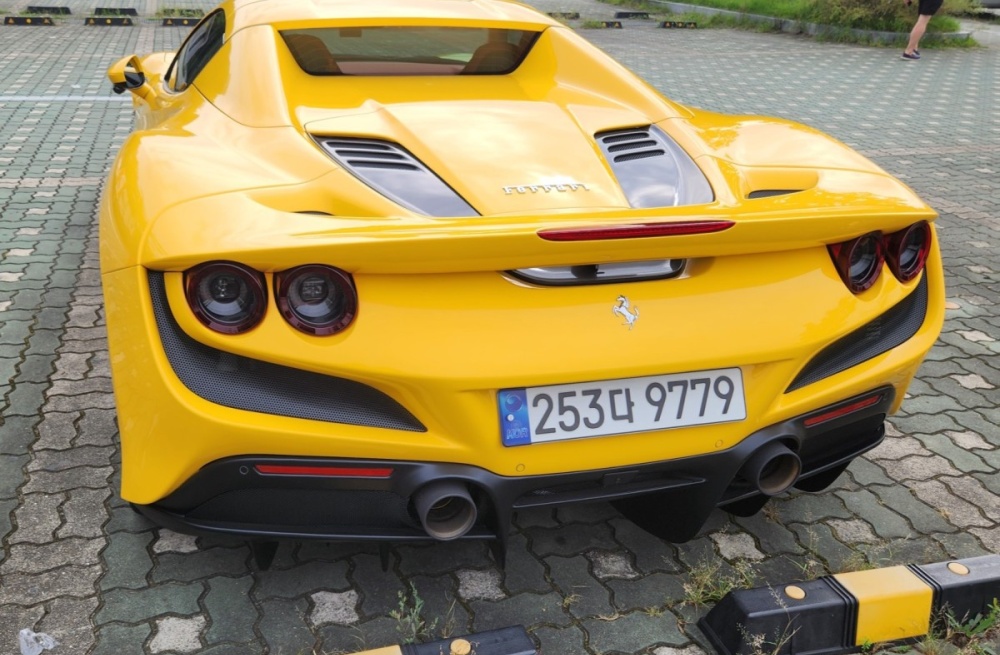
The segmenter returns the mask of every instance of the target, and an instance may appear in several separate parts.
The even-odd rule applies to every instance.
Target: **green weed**
[[[698,607],[718,602],[728,593],[734,589],[751,587],[756,577],[756,573],[748,562],[741,560],[736,563],[731,572],[722,573],[722,561],[704,562],[694,567],[690,573],[688,582],[683,584],[685,595],[685,603]]]
[[[437,618],[428,622],[423,615],[424,602],[412,582],[408,592],[399,591],[397,608],[388,613],[396,622],[396,628],[401,637],[403,643],[415,643],[419,641],[426,641],[432,639],[437,625]]]

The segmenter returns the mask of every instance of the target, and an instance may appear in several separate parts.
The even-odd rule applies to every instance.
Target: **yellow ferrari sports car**
[[[673,103],[561,23],[516,2],[490,0],[230,0],[201,20],[177,52],[125,57],[108,70],[116,91],[132,93],[137,119],[105,185],[100,214],[101,267],[122,447],[122,497],[156,522],[181,531],[229,533],[267,542],[286,537],[377,541],[487,539],[502,556],[512,513],[526,508],[608,500],[648,531],[675,542],[692,538],[717,506],[745,516],[791,487],[817,492],[830,484],[855,457],[874,447],[943,323],[943,270],[933,227],[936,214],[905,185],[842,144],[806,126],[776,119],[722,115]]]

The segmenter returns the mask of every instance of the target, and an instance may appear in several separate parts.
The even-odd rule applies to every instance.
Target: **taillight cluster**
[[[210,329],[225,334],[238,334],[251,330],[263,319],[267,306],[267,285],[263,274],[247,266],[231,262],[209,262],[190,269],[184,273],[184,285],[187,301],[197,318]],[[303,332],[315,335],[331,335],[342,331],[352,322],[357,312],[357,293],[351,276],[335,267],[313,264],[299,267],[275,274],[274,283],[276,302],[281,314],[290,325]]]
[[[877,280],[886,262],[895,277],[902,282],[908,282],[918,276],[923,269],[931,246],[931,229],[927,222],[921,221],[895,233],[884,235],[879,232],[872,232],[848,241],[827,246],[839,274],[845,284],[853,293],[858,294],[870,288]]]

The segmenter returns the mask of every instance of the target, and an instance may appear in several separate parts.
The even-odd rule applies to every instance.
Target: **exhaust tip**
[[[474,525],[478,514],[476,506],[465,484],[450,480],[431,483],[420,489],[414,496],[414,506],[425,531],[435,539],[443,541],[456,539],[466,534]]]
[[[797,454],[779,442],[771,442],[760,448],[747,460],[741,472],[742,477],[749,481],[759,492],[768,496],[774,496],[787,490],[795,483],[801,472],[801,461]]]

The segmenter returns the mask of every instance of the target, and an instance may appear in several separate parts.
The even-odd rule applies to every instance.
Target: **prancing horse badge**
[[[638,306],[634,307],[630,307],[630,302],[628,298],[623,295],[619,295],[615,305],[612,310],[613,314],[620,316],[626,321],[622,324],[628,326],[629,330],[633,328],[639,317],[639,310]]]

